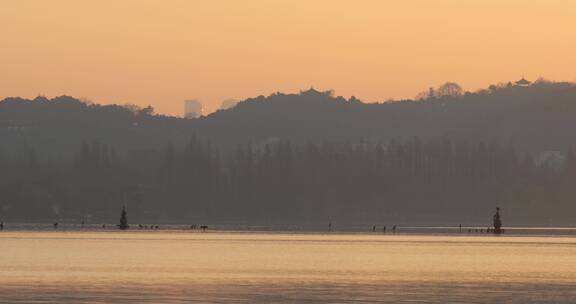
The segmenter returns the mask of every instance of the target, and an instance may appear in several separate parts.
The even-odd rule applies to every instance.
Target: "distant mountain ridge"
[[[199,133],[218,142],[230,142],[259,141],[269,138],[280,138],[298,142],[313,141],[366,141],[373,142],[408,139],[414,137],[425,139],[447,138],[453,140],[496,142],[503,144],[510,144],[527,151],[561,150],[576,144],[576,138],[570,130],[576,128],[576,86],[571,83],[558,83],[541,81],[528,86],[506,84],[475,92],[454,92],[450,95],[431,96],[418,100],[405,100],[380,103],[363,103],[355,98],[334,97],[330,91],[320,92],[313,89],[296,94],[273,94],[267,97],[261,96],[243,101],[232,109],[211,114],[197,122]]]
[[[187,119],[156,115],[151,107],[142,109],[134,106],[102,105],[90,104],[68,96],[51,99],[41,97],[31,100],[10,97],[0,101],[0,146],[11,151],[24,144],[56,155],[65,154],[84,141],[98,141],[112,145],[121,152],[162,147],[171,144],[181,146],[194,135],[224,149],[248,142],[256,144],[276,139],[281,139],[297,143],[325,141],[380,142],[418,137],[424,140],[442,138],[475,142],[494,142],[513,145],[520,150],[533,151],[564,150],[575,144],[576,138],[571,130],[576,129],[576,88],[575,84],[540,81],[527,86],[509,84],[491,87],[477,92],[450,91],[448,95],[425,95],[421,100],[405,100],[380,103],[363,103],[354,97],[347,99],[335,96],[329,91],[323,92],[312,89],[296,94],[277,93],[245,100],[230,109],[222,110],[197,119]]]
[[[502,207],[507,223],[573,223],[576,171],[575,129],[576,125],[576,87],[572,84],[540,81],[529,85],[504,84],[473,93],[463,92],[457,84],[449,83],[421,94],[418,99],[372,104],[363,103],[355,98],[335,97],[332,92],[310,90],[295,94],[275,94],[248,99],[229,109],[194,119],[186,119],[156,115],[150,107],[89,104],[68,96],[49,99],[40,97],[33,100],[11,98],[0,101],[0,219],[69,219],[117,220],[119,210],[125,205],[129,207],[131,219],[139,221],[208,221],[221,220],[260,222],[324,223],[329,220],[389,223],[470,223],[487,224],[494,206]]]

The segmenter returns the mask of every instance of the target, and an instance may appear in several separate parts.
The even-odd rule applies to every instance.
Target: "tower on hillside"
[[[515,83],[517,86],[521,86],[523,87],[531,85],[532,82],[527,80],[523,77],[521,79],[515,82]]]

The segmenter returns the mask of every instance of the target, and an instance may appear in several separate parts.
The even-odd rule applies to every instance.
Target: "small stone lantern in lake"
[[[494,231],[492,231],[496,234],[498,234],[502,233],[502,223],[501,218],[499,213],[500,209],[501,208],[496,208],[496,212],[493,217],[493,221]]]
[[[120,223],[118,226],[118,228],[122,230],[126,230],[130,228],[129,227],[127,217],[126,206],[123,206],[122,212],[121,214]]]

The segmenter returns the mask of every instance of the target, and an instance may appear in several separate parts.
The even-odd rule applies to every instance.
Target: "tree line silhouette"
[[[187,220],[192,218],[263,221],[324,221],[328,220],[418,222],[473,221],[497,205],[520,221],[532,223],[570,222],[576,208],[574,203],[576,174],[573,131],[576,126],[576,90],[573,84],[540,81],[526,87],[505,83],[475,92],[464,92],[457,84],[449,83],[422,93],[414,100],[367,104],[355,98],[334,97],[333,92],[310,90],[295,94],[276,93],[243,101],[230,108],[194,120],[157,115],[151,107],[99,105],[65,96],[52,99],[41,97],[31,100],[8,98],[0,103],[0,218],[31,219],[73,218],[116,219],[121,206],[128,205],[132,219]]]
[[[161,149],[141,151],[120,156],[111,146],[97,142],[82,142],[73,160],[56,162],[38,161],[32,148],[11,158],[4,155],[0,158],[0,205],[3,217],[38,219],[47,218],[79,218],[87,215],[102,219],[117,218],[119,206],[128,204],[133,219],[161,218],[179,220],[199,218],[241,220],[300,221],[316,221],[329,219],[378,221],[388,219],[415,221],[438,221],[471,219],[497,204],[520,219],[527,221],[568,220],[575,210],[576,155],[573,150],[566,152],[567,158],[558,166],[537,163],[531,154],[519,156],[512,146],[444,140],[423,141],[417,138],[402,142],[396,141],[375,144],[369,143],[332,142],[297,144],[281,141],[260,145],[248,144],[239,146],[227,156],[208,143],[193,137],[181,150],[169,145]]]

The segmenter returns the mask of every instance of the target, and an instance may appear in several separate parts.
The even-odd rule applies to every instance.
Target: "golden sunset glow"
[[[322,89],[334,89],[338,95],[354,95],[365,101],[381,101],[391,98],[413,97],[420,91],[447,81],[456,81],[466,89],[473,90],[500,81],[542,77],[558,80],[576,81],[576,1],[549,0],[545,1],[463,1],[459,0],[361,1],[274,1],[264,0],[224,1],[170,1],[122,0],[87,1],[65,0],[43,1],[2,1],[0,5],[0,97],[14,96],[33,97],[39,94],[51,97],[64,94],[86,98],[101,103],[129,103],[154,106],[159,113],[181,115],[184,99],[197,99],[202,101],[207,112],[217,109],[223,100],[231,98],[240,99],[278,91],[293,92],[312,86]]]

